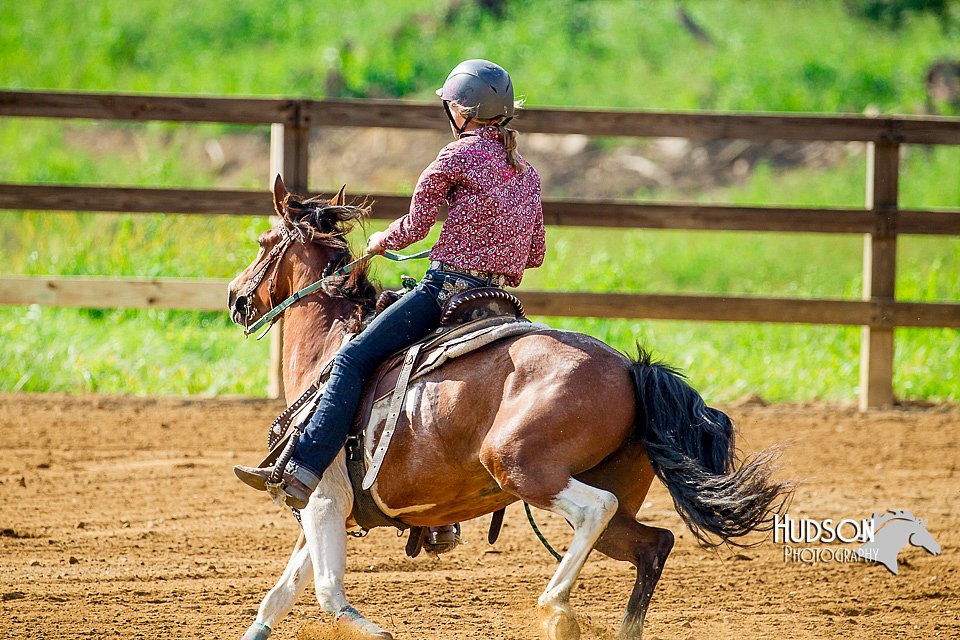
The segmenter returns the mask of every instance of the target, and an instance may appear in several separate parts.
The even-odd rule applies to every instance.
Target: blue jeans
[[[388,357],[424,337],[440,325],[442,304],[439,299],[445,282],[468,288],[487,286],[487,280],[468,275],[429,269],[415,289],[407,293],[377,316],[363,331],[341,348],[333,360],[333,365],[322,399],[297,443],[293,457],[303,466],[320,476],[343,448],[362,393],[365,379]]]

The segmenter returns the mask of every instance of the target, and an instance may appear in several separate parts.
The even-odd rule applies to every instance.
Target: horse
[[[882,564],[894,575],[899,574],[898,557],[900,550],[908,544],[921,548],[934,555],[938,555],[942,549],[926,528],[927,521],[919,519],[910,512],[903,510],[891,510],[886,512],[873,514],[871,521],[874,534],[872,539],[866,542],[855,550],[854,554],[867,561],[872,561]]]
[[[675,540],[672,531],[643,524],[636,517],[655,475],[664,482],[682,519],[702,545],[714,546],[769,527],[770,515],[782,508],[790,484],[772,480],[777,450],[769,449],[743,461],[735,455],[733,422],[723,412],[709,407],[679,373],[642,352],[634,360],[591,336],[545,327],[459,357],[411,384],[399,425],[372,492],[383,513],[411,526],[439,526],[480,517],[520,500],[564,517],[574,530],[568,548],[538,601],[541,636],[548,640],[579,638],[579,627],[569,601],[570,591],[592,549],[636,566],[636,580],[619,630],[623,638],[640,638],[650,599]],[[257,257],[229,285],[228,303],[232,320],[246,327],[292,293],[321,280],[323,287],[284,310],[283,375],[288,402],[299,397],[374,307],[375,292],[362,261],[344,276],[338,268],[355,260],[344,237],[370,213],[366,204],[346,205],[342,190],[331,200],[290,195],[278,175],[273,195],[279,222],[260,236]],[[282,576],[266,596],[243,640],[264,640],[287,613],[312,574],[318,603],[339,624],[349,625],[349,637],[392,638],[390,634],[356,610],[346,598],[343,584],[353,499],[344,453],[339,453],[301,514],[302,532]]]

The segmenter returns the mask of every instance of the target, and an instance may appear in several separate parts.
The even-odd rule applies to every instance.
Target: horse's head
[[[304,199],[289,193],[278,175],[274,187],[274,207],[281,221],[258,237],[259,249],[255,258],[228,286],[228,307],[234,323],[248,327],[280,302],[308,284],[327,277],[352,258],[345,236],[370,212],[367,207],[345,205],[343,189],[329,201],[317,198]],[[334,297],[347,298],[362,305],[373,296],[373,288],[365,278],[365,270],[361,267],[352,270],[348,277],[331,278],[321,291]]]
[[[934,555],[938,555],[941,550],[941,546],[936,541],[926,528],[926,520],[919,520],[917,523],[917,529],[910,534],[909,543],[914,546],[920,547]]]
[[[921,547],[933,555],[940,554],[941,547],[926,529],[926,520],[920,520],[910,512],[905,510],[890,510],[886,512],[873,514],[874,538],[855,550],[858,556],[883,564],[893,574],[898,574],[898,553],[908,543],[914,546]]]

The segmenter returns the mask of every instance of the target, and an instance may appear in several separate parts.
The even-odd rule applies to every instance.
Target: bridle
[[[299,239],[284,221],[277,226],[282,238],[271,250],[265,262],[248,282],[243,294],[245,301],[243,313],[244,335],[250,335],[269,323],[266,331],[258,337],[258,341],[271,329],[277,318],[285,309],[298,300],[322,288],[323,283],[332,276],[341,274],[342,268],[331,274],[333,266],[343,261],[345,253],[350,255],[346,247],[338,250],[324,268],[323,277],[312,285],[295,293],[279,304],[275,303],[274,298],[277,276],[284,257],[295,241],[306,243],[309,238],[300,230]],[[272,274],[267,280],[267,299],[269,306],[268,311],[258,320],[252,324],[250,323],[257,313],[253,305],[254,295],[263,283],[272,266]],[[349,266],[359,261],[358,260],[344,266]]]
[[[335,266],[351,256],[348,250],[345,246],[337,251],[326,265],[321,278],[315,282],[292,294],[280,303],[273,302],[277,275],[284,256],[295,240],[305,244],[309,238],[298,228],[299,238],[294,237],[294,230],[290,229],[286,223],[281,221],[277,228],[283,237],[271,250],[265,262],[250,280],[245,288],[243,295],[245,299],[243,314],[244,335],[251,335],[266,325],[266,330],[256,338],[261,340],[269,331],[283,312],[294,303],[322,289],[331,278],[347,274],[353,266],[378,254],[368,253],[335,269]],[[251,325],[251,321],[256,314],[252,301],[256,292],[262,284],[272,265],[273,273],[267,281],[269,310]],[[383,256],[392,261],[403,261],[428,257],[430,250],[406,256],[389,251],[384,252]]]
[[[244,312],[244,320],[245,334],[249,321],[253,315],[253,307],[250,302],[262,283],[272,264],[274,272],[268,281],[268,300],[271,310],[275,306],[273,300],[277,274],[283,258],[293,242],[293,238],[285,224],[281,223],[279,228],[283,237],[281,241],[275,245],[267,256],[267,260],[248,283],[243,295],[246,301]]]

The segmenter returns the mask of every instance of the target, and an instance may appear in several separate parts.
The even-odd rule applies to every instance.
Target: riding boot
[[[433,555],[437,555],[451,551],[457,546],[463,543],[460,535],[461,531],[461,527],[459,523],[453,523],[455,524],[436,527],[430,527],[423,541],[423,548],[429,553]]]
[[[235,474],[244,483],[258,490],[267,491],[275,498],[280,498],[287,506],[297,509],[305,508],[309,500],[310,496],[320,483],[321,477],[305,467],[294,459],[290,459],[283,471],[279,485],[268,482],[274,471],[273,467],[249,467],[238,465],[234,467]]]

